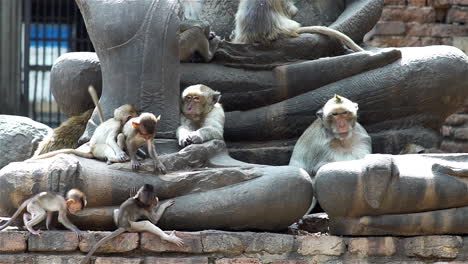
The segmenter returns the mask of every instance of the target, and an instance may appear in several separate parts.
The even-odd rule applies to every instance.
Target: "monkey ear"
[[[161,117],[161,115],[158,115],[158,117],[156,117],[156,122],[160,121]]]
[[[139,123],[134,121],[133,120],[132,125],[134,128],[138,128],[139,127]]]
[[[221,97],[221,93],[217,91],[216,90],[213,94],[213,104],[219,103]]]
[[[355,109],[358,110],[359,109],[358,104],[359,103],[354,103]]]
[[[316,113],[316,116],[321,119],[323,118],[323,108],[319,109]]]

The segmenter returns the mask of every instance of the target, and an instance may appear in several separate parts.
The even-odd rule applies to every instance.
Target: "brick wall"
[[[383,47],[421,46],[434,45],[449,45],[456,46],[468,54],[468,0],[385,0],[385,6],[380,20],[370,35],[371,36],[366,43],[372,46]]]
[[[339,263],[435,263],[461,263],[468,258],[468,238],[459,236],[382,237],[342,237],[323,235],[303,235],[299,236],[270,233],[206,231],[200,232],[176,232],[186,243],[181,248],[162,241],[158,237],[148,233],[125,233],[104,244],[93,257],[94,264],[121,263],[126,264],[135,263],[180,264],[292,264]],[[1,231],[0,236],[0,264],[21,263],[54,264],[79,263],[84,257],[89,248],[110,232],[87,232],[80,240],[74,233],[66,231],[44,231],[40,238],[23,231]]]

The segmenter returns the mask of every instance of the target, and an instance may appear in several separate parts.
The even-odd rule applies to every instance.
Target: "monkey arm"
[[[384,4],[384,0],[346,0],[345,3],[346,8],[333,24],[328,26],[343,33],[358,43],[362,42],[363,38],[366,33],[370,31],[380,18]]]
[[[205,117],[205,121],[202,127],[195,132],[201,137],[203,142],[205,142],[214,139],[219,139],[223,140],[224,125],[225,119],[224,111],[218,103],[209,114]]]
[[[194,130],[189,127],[190,121],[182,115],[181,116],[181,126],[178,127],[176,132],[176,136],[178,140],[179,145],[183,147],[185,147],[187,144],[186,140],[187,140],[190,134],[190,133]]]
[[[148,214],[148,218],[152,223],[157,224],[160,219],[164,213],[166,209],[174,204],[175,200],[170,200],[161,204],[157,209],[155,214],[151,213]]]
[[[166,169],[165,167],[160,160],[156,151],[155,148],[153,140],[149,140],[147,144],[148,146],[148,150],[149,154],[151,157],[152,158],[155,172],[159,171],[160,172],[164,174],[166,173]]]
[[[118,133],[113,131],[114,132],[109,133],[106,138],[106,143],[114,152],[118,157],[125,153],[124,152],[119,146],[116,140],[118,136]]]
[[[59,210],[58,219],[59,222],[65,226],[65,227],[74,232],[79,236],[81,236],[81,232],[68,218],[66,214],[67,214],[66,207]]]

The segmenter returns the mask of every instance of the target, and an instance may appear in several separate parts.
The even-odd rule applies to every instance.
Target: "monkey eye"
[[[187,100],[191,100],[192,98],[193,97],[189,95],[184,98]]]
[[[200,97],[198,96],[194,96],[193,98],[195,102],[199,102],[200,101]]]

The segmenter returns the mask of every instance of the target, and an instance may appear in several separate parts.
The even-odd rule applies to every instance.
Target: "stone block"
[[[144,261],[145,264],[208,264],[208,259],[207,257],[203,257],[183,258],[177,258],[157,257],[146,257]]]
[[[450,115],[445,121],[445,124],[451,126],[459,126],[468,123],[468,115],[464,114],[452,114],[454,115]],[[466,38],[467,44],[467,49],[468,47],[468,38]]]
[[[391,21],[412,22],[427,23],[431,23],[436,21],[436,13],[434,8],[430,7],[405,7],[393,6],[383,7],[382,17],[381,15],[381,21]]]
[[[345,251],[345,244],[343,239],[339,237],[333,236],[297,236],[298,248],[298,253],[302,255],[319,255],[338,256],[342,255]]]
[[[407,5],[409,6],[413,6],[422,7],[426,6],[426,0],[407,0]]]
[[[275,260],[269,263],[272,264],[308,264],[311,262],[304,260],[294,260],[285,259],[281,260]]]
[[[405,6],[406,4],[406,0],[385,0],[384,3],[385,6],[392,5],[398,5]]]
[[[381,21],[376,24],[375,29],[375,34],[380,35],[401,35],[405,34],[405,32],[406,28],[405,23],[398,21]]]
[[[454,139],[457,139],[465,141],[468,139],[468,127],[461,127],[457,128],[453,128],[453,135]]]
[[[220,258],[222,259],[217,259],[215,260],[215,264],[262,264],[262,262],[260,259],[256,258]]]
[[[247,233],[226,232],[218,231],[201,231],[202,237],[203,252],[208,253],[218,253],[239,254],[243,253],[247,246],[243,242],[247,236],[251,237],[251,234]]]
[[[51,251],[60,252],[75,251],[78,247],[79,242],[77,234],[73,232],[67,231],[45,231],[39,236],[33,235],[29,235],[28,244],[28,251]]]
[[[124,233],[107,242],[99,248],[96,252],[101,253],[111,253],[128,252],[133,250],[138,247],[139,237],[139,233]],[[89,232],[85,233],[79,244],[79,247],[82,252],[88,252],[94,244],[95,244],[100,240],[112,232]]]
[[[468,6],[468,0],[451,0],[453,5],[463,5]]]
[[[447,8],[451,5],[453,0],[428,0],[427,3],[428,6],[431,6],[435,8]]]
[[[26,242],[28,234],[28,232],[6,231],[2,231],[4,232],[0,232],[0,252],[2,253],[13,252],[23,252],[26,250],[27,246]]]
[[[380,47],[406,47],[417,46],[421,46],[421,39],[418,37],[410,37],[390,36],[374,36],[374,37],[365,44],[367,44],[371,46]]]
[[[123,264],[139,264],[143,261],[139,258],[134,258],[116,257],[99,257],[95,260],[94,264],[112,264],[116,263]]]
[[[37,264],[80,264],[80,263],[84,257],[84,255],[35,255],[34,257],[33,255],[34,262],[32,263]]]
[[[453,46],[454,46],[460,49],[467,54],[468,54],[468,37],[454,37],[453,40]],[[468,120],[468,117],[467,118]]]
[[[266,252],[272,254],[277,254],[288,253],[293,251],[294,241],[294,236],[290,235],[277,234],[271,233],[248,233],[252,235],[252,239],[248,239],[245,244],[247,245],[246,250],[245,248],[245,253],[255,253]]]
[[[406,256],[410,257],[431,258],[442,258],[453,259],[457,257],[459,251],[462,247],[463,242],[461,236],[421,236],[417,237],[405,238],[403,241]]]
[[[349,240],[348,249],[349,253],[355,254],[361,257],[376,256],[391,256],[395,254],[398,241],[395,237],[370,237],[366,238],[362,238],[353,238]]]
[[[5,255],[1,254],[0,257],[0,264],[19,264],[17,263],[26,264],[31,264],[35,263],[34,260],[34,256],[30,255]]]
[[[454,6],[453,6],[448,10],[447,15],[447,22],[450,23],[461,23],[465,24],[468,23],[468,7]],[[468,25],[464,25],[462,26],[468,27]]]
[[[461,142],[448,139],[444,139],[441,144],[440,149],[444,151],[444,152],[453,153],[464,153],[468,152],[468,143]]]
[[[176,245],[162,240],[157,236],[153,234],[145,232],[141,234],[141,242],[140,249],[153,252],[175,252],[198,253],[203,253],[203,249],[201,235],[199,232],[176,232],[176,235],[182,239],[183,239],[184,244],[181,248]],[[165,233],[170,233],[169,231]]]

